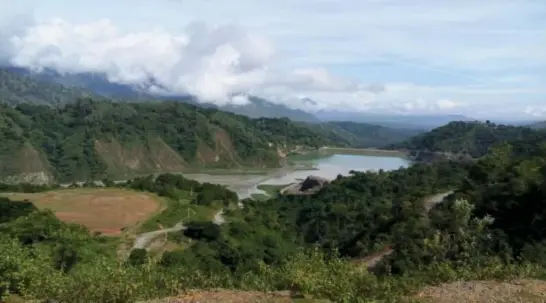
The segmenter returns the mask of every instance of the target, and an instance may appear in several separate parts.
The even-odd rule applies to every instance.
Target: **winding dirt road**
[[[161,235],[172,232],[176,232],[179,231],[184,230],[187,228],[181,223],[179,223],[174,226],[170,228],[158,230],[140,234],[136,238],[133,245],[132,250],[137,249],[143,249],[147,248],[150,243],[156,238]]]
[[[132,247],[132,250],[137,249],[145,249],[149,246],[151,242],[159,236],[163,235],[168,233],[181,231],[187,228],[181,221],[171,228],[161,229],[149,232],[143,233],[137,236]],[[214,215],[213,220],[212,220],[214,224],[221,225],[225,223],[224,212],[223,208]]]
[[[389,246],[384,249],[385,250],[370,255],[364,258],[357,261],[358,263],[362,263],[366,264],[367,268],[372,268],[378,263],[385,257],[393,253],[395,251]],[[431,210],[434,206],[442,202],[444,199],[446,197],[453,193],[453,191],[446,192],[430,196],[425,199],[425,207],[427,212]]]

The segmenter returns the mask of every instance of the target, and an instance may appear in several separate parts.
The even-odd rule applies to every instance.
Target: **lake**
[[[292,183],[300,179],[305,179],[308,175],[313,175],[329,179],[334,179],[339,175],[349,175],[350,170],[359,171],[377,171],[381,169],[388,171],[398,169],[401,167],[406,167],[410,165],[410,161],[399,157],[378,156],[360,155],[336,154],[326,157],[308,160],[315,165],[315,170],[302,170],[294,171],[280,177],[272,178],[261,183],[263,184],[282,185]]]
[[[197,174],[185,175],[188,177],[196,180],[200,182],[208,182],[226,185],[230,189],[237,193],[240,199],[250,198],[252,194],[266,194],[256,187],[261,184],[282,185],[293,183],[310,175],[320,176],[329,179],[334,179],[340,174],[346,176],[351,170],[360,171],[394,170],[402,167],[406,167],[410,165],[410,161],[399,157],[385,156],[356,155],[342,154],[334,154],[329,156],[298,161],[300,163],[304,162],[313,164],[316,169],[304,170],[292,170],[282,169],[276,170],[266,175],[219,175]]]

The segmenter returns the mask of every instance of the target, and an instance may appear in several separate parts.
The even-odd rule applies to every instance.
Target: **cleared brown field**
[[[121,234],[121,229],[125,227],[131,227],[146,219],[161,208],[161,204],[159,198],[152,194],[119,189],[93,188],[88,188],[84,189],[65,189],[61,190],[30,194],[20,193],[5,193],[0,195],[8,197],[13,200],[20,201],[27,199],[33,202],[39,209],[51,209],[61,221],[80,224],[86,227],[92,231],[100,232],[105,235],[115,236]]]

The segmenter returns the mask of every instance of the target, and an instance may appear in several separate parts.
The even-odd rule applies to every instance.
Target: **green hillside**
[[[3,91],[5,95],[11,94],[9,102],[15,104],[28,97],[30,102],[41,104],[61,104],[72,102],[69,95],[63,93],[68,92],[72,97],[77,96],[83,92],[91,92],[95,95],[107,98],[120,99],[127,101],[143,101],[147,100],[180,101],[196,105],[217,108],[221,110],[254,118],[264,117],[269,118],[278,118],[285,117],[295,121],[312,122],[320,122],[320,120],[309,113],[304,111],[290,108],[282,104],[277,104],[264,99],[249,95],[249,103],[242,105],[229,104],[218,106],[210,103],[202,104],[190,96],[175,96],[155,95],[129,85],[111,83],[105,75],[89,73],[59,73],[53,70],[46,70],[37,73],[23,68],[0,68],[0,82],[3,82]],[[45,94],[40,95],[38,88],[44,90]],[[60,92],[64,97],[59,96]]]
[[[129,100],[114,102],[103,97],[90,96],[86,91],[53,83],[38,81],[30,77],[0,69],[0,103],[4,104],[0,109],[0,177],[6,181],[42,182],[83,180],[107,177],[124,178],[136,174],[174,171],[178,172],[206,168],[262,168],[279,167],[283,162],[283,156],[297,146],[312,148],[326,145],[344,147],[377,147],[406,139],[415,133],[365,124],[339,123],[308,124],[303,122],[292,122],[286,118],[254,119],[211,108],[205,108],[173,101],[147,102],[140,100]]]
[[[407,139],[422,133],[422,130],[408,129],[397,129],[366,123],[361,123],[341,121],[335,121],[317,125],[317,128],[322,129],[328,132],[347,139],[355,147],[374,147],[378,148],[386,146],[390,144],[401,142]]]
[[[307,127],[295,124],[286,119],[252,119],[212,109],[205,109],[174,102],[150,103],[118,103],[81,99],[62,107],[54,108],[25,104],[16,107],[0,106],[0,171],[3,177],[34,181],[56,180],[65,181],[93,179],[163,171],[183,171],[194,168],[277,167],[282,164],[282,154],[297,146],[316,147],[327,145],[347,145],[343,140],[328,139]]]
[[[81,89],[64,86],[60,84],[37,81],[30,77],[11,72],[0,67],[0,102],[13,105],[23,103],[28,103],[46,105],[60,105],[72,102],[78,98],[83,97],[89,97],[91,93]]]
[[[0,258],[1,296],[15,294],[26,299],[56,300],[62,302],[135,302],[180,295],[190,289],[208,289],[253,290],[258,292],[283,291],[285,302],[289,295],[340,302],[404,302],[425,286],[457,281],[490,280],[543,279],[546,268],[544,257],[546,239],[543,224],[546,214],[546,150],[529,141],[530,151],[537,156],[524,156],[517,153],[518,145],[498,144],[476,162],[439,162],[432,164],[420,164],[390,172],[366,172],[338,178],[313,196],[278,197],[264,202],[244,200],[245,208],[230,207],[226,211],[227,223],[219,225],[201,221],[185,222],[189,229],[168,235],[176,243],[193,243],[155,255],[139,249],[133,251],[121,267],[115,255],[116,240],[90,234],[81,227],[60,222],[49,212],[39,211],[30,203],[0,200],[0,253],[11,258]],[[140,178],[117,186],[157,193],[175,202],[181,197],[193,197],[187,191],[200,191],[203,186],[173,174],[157,178]],[[191,203],[197,206],[219,198],[227,205],[233,203],[230,192],[220,187],[208,187],[206,200],[198,194]],[[493,302],[541,302],[545,295],[533,294],[511,293]],[[454,191],[442,204],[427,204],[429,195]],[[0,186],[2,191],[45,191],[44,187]],[[367,272],[368,256],[381,256],[371,272]],[[178,207],[164,209],[161,219],[178,212]],[[470,281],[464,291],[473,292]],[[218,301],[223,296],[221,291],[216,293]],[[383,253],[387,247],[391,253]]]
[[[502,142],[521,142],[515,146],[519,151],[524,152],[529,148],[529,145],[537,144],[546,139],[546,131],[534,130],[528,127],[502,125],[486,122],[451,122],[441,127],[436,128],[429,132],[418,135],[403,142],[390,145],[389,148],[446,153],[450,153],[469,156],[475,158],[485,155],[493,145]]]

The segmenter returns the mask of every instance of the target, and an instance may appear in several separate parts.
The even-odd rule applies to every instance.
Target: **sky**
[[[435,114],[462,114],[476,118],[527,119],[546,119],[546,0],[345,0],[341,1],[327,0],[114,0],[75,1],[63,0],[0,0],[0,62],[37,69],[52,68],[62,72],[104,72],[112,82],[138,85],[152,78],[173,93],[192,93],[205,101],[219,104],[247,102],[245,98],[232,97],[236,94],[255,95],[307,111],[330,110],[370,113]],[[307,97],[316,103],[303,102]]]

